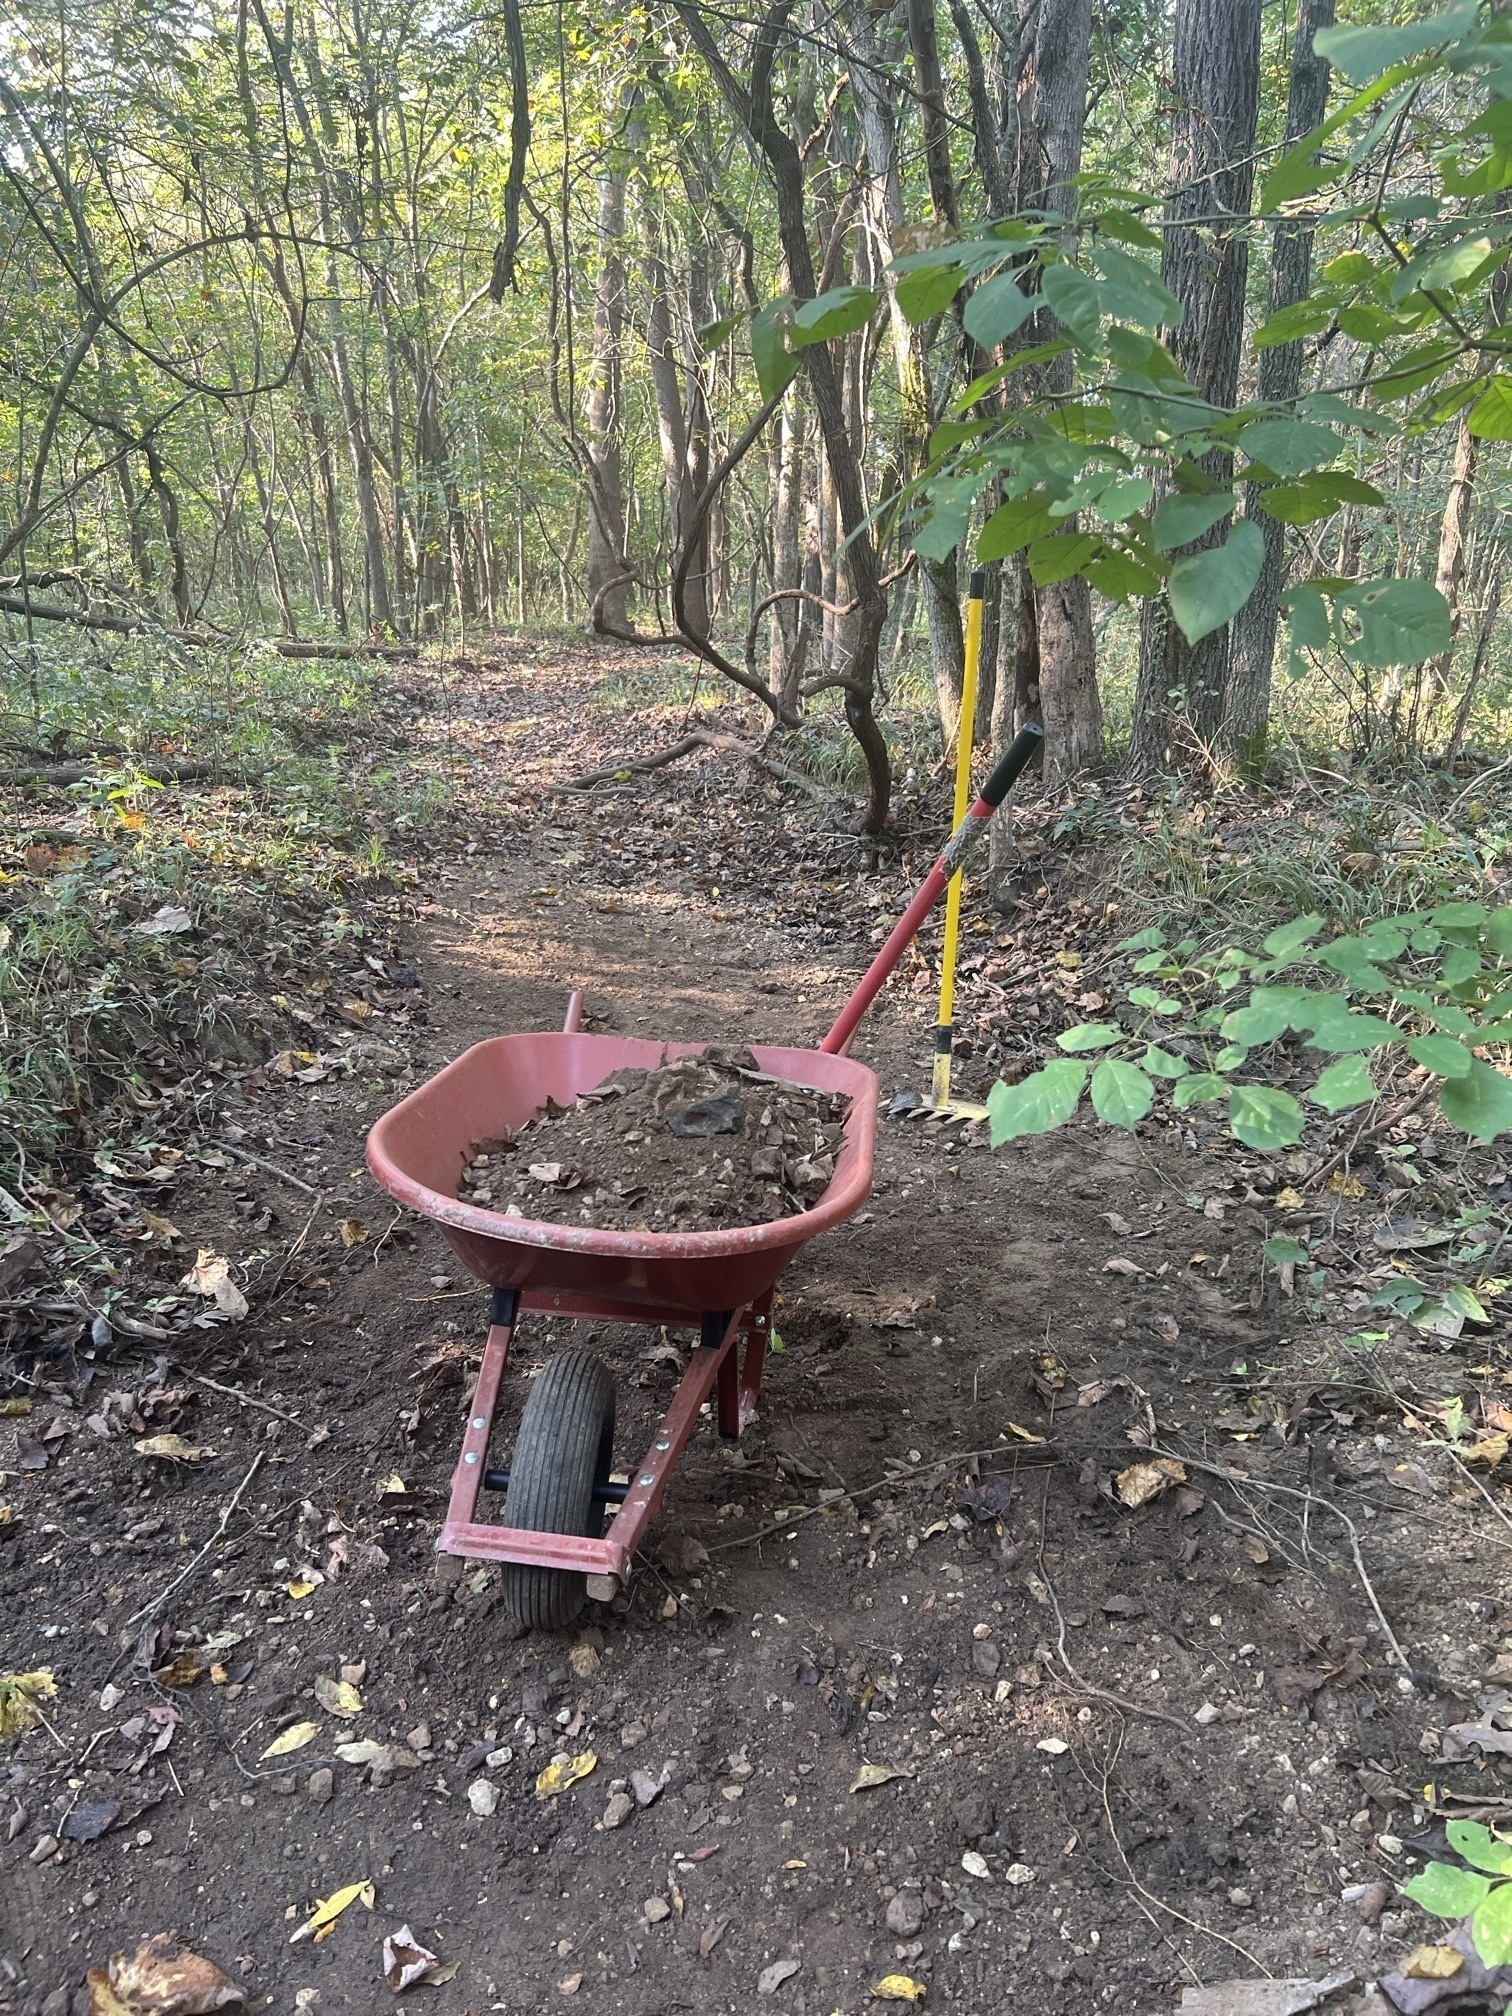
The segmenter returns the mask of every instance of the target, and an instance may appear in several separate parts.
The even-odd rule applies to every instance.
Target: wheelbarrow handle
[[[1026,724],[997,764],[979,796],[950,837],[948,843],[819,1047],[825,1053],[845,1055],[860,1020],[956,873],[963,871],[986,837],[988,825],[1014,783],[1043,743],[1043,730],[1035,723]]]

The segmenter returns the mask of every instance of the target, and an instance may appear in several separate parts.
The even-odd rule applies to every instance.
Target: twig
[[[1353,1155],[1364,1142],[1375,1138],[1405,1118],[1421,1106],[1435,1088],[1435,1080],[1430,1076],[1427,1081],[1408,1101],[1394,1108],[1374,1124],[1360,1129],[1346,1148],[1339,1148],[1325,1161],[1318,1164],[1300,1179],[1301,1187],[1306,1188],[1320,1181]]]
[[[318,1197],[320,1192],[312,1185],[258,1156],[222,1140],[212,1140],[211,1145],[245,1163],[256,1167],[308,1195]]]
[[[178,1361],[171,1361],[174,1370],[219,1393],[234,1399],[243,1405],[259,1409],[301,1429],[305,1425],[299,1418],[237,1387],[223,1384],[200,1372],[192,1370]]]
[[[324,1202],[322,1193],[313,1192],[314,1201],[299,1234],[285,1255],[273,1280],[264,1297],[265,1307],[279,1291],[289,1267],[304,1247],[312,1225]]]
[[[156,1614],[174,1593],[195,1571],[222,1539],[242,1498],[265,1459],[265,1452],[259,1451],[225,1509],[215,1532],[187,1565],[153,1600],[133,1614],[127,1621],[128,1627]]]
[[[1480,1492],[1495,1515],[1502,1523],[1512,1530],[1512,1517],[1499,1505],[1483,1483],[1471,1471],[1454,1450],[1447,1445],[1443,1444],[1445,1451],[1464,1477]]]
[[[1338,1505],[1316,1493],[1262,1479],[1151,1444],[1150,1453],[1167,1458],[1230,1483],[1289,1496],[1311,1506],[1315,1505],[1333,1514],[1344,1527],[1357,1576],[1383,1634],[1405,1677],[1409,1690],[1418,1691],[1417,1676],[1388,1622],[1364,1565],[1357,1531],[1352,1520]]]

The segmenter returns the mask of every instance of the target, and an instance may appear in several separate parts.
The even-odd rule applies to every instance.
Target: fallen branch
[[[255,1167],[312,1197],[320,1196],[316,1187],[258,1156],[222,1140],[212,1138],[210,1145],[244,1163]]]
[[[145,615],[121,615],[103,611],[88,611],[57,604],[37,601],[9,593],[0,593],[0,613],[15,615],[31,621],[58,622],[82,628],[124,635],[152,631],[191,648],[208,648],[233,641],[215,634],[171,628]],[[390,660],[413,660],[418,654],[418,646],[409,644],[385,644],[340,640],[268,639],[276,655],[291,659],[351,659],[372,657]]]
[[[174,1593],[196,1570],[222,1539],[241,1500],[264,1461],[266,1452],[259,1451],[225,1509],[215,1532],[187,1565],[158,1595],[127,1619],[128,1627],[156,1614]]]
[[[233,1399],[242,1405],[262,1410],[297,1428],[303,1429],[306,1425],[299,1418],[240,1388],[224,1384],[177,1361],[171,1361],[175,1371],[218,1393]]]
[[[0,785],[20,785],[35,783],[62,786],[87,781],[115,762],[146,778],[159,783],[175,783],[205,780],[220,773],[217,765],[208,762],[168,759],[103,757],[64,763],[9,767],[0,771]]]
[[[778,780],[792,784],[828,809],[838,802],[836,796],[799,771],[733,734],[696,729],[667,749],[647,758],[629,760],[546,789],[564,793],[590,790],[597,785],[622,780],[626,773],[646,774],[665,767],[702,747],[738,756]]]

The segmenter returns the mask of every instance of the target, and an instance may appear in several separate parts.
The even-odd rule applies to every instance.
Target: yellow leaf
[[[290,1597],[295,1600],[302,1600],[312,1594],[317,1585],[309,1581],[300,1579],[290,1581],[287,1585],[287,1590]]]
[[[323,1673],[315,1676],[314,1691],[318,1704],[329,1713],[343,1719],[354,1719],[363,1712],[363,1703],[358,1689],[349,1682],[336,1680]]]
[[[1013,1436],[1022,1441],[1032,1444],[1043,1444],[1046,1438],[1033,1432],[1011,1420],[1007,1420],[1002,1425],[1001,1433]]]
[[[381,1495],[386,1495],[391,1493],[402,1494],[407,1493],[407,1487],[399,1473],[395,1472],[390,1475],[381,1488]]]
[[[872,1986],[870,1994],[877,1999],[916,2004],[923,2001],[927,1993],[926,1984],[911,1977],[900,1974],[891,1974],[884,1977]]]
[[[40,1717],[36,1702],[56,1698],[57,1690],[52,1672],[47,1668],[30,1672],[0,1675],[0,1740],[7,1740],[19,1736],[35,1726]]]
[[[1117,1496],[1128,1509],[1138,1509],[1165,1491],[1171,1484],[1186,1482],[1187,1473],[1183,1465],[1174,1459],[1159,1458],[1152,1461],[1133,1464],[1120,1473],[1116,1480]]]
[[[892,1765],[876,1762],[868,1762],[861,1766],[849,1788],[852,1793],[875,1788],[897,1779],[910,1778],[915,1775],[912,1767]]]
[[[1328,1187],[1331,1192],[1350,1200],[1359,1200],[1367,1194],[1364,1185],[1357,1176],[1346,1174],[1342,1171],[1337,1171],[1329,1178]]]
[[[281,1732],[261,1754],[260,1761],[268,1758],[288,1755],[306,1746],[320,1734],[320,1724],[306,1721],[295,1724]]]
[[[199,1651],[190,1648],[179,1652],[171,1662],[153,1672],[152,1677],[155,1682],[168,1688],[186,1688],[197,1683],[208,1669],[208,1662]]]
[[[215,1453],[211,1449],[191,1444],[182,1436],[173,1432],[141,1438],[134,1446],[136,1456],[191,1462]]]
[[[343,1247],[349,1249],[365,1242],[370,1235],[368,1225],[359,1219],[348,1219],[343,1221],[340,1227],[340,1236]]]
[[[1426,1943],[1415,1948],[1402,1971],[1408,1978],[1426,1980],[1447,1980],[1458,1974],[1465,1964],[1465,1956],[1453,1947]]]
[[[1054,954],[1054,964],[1066,970],[1075,970],[1080,968],[1083,962],[1082,955],[1066,951],[1059,951]]]
[[[1299,1192],[1293,1188],[1288,1186],[1277,1193],[1275,1201],[1278,1208],[1285,1211],[1300,1209],[1304,1201]]]
[[[1509,1448],[1509,1438],[1507,1433],[1497,1433],[1478,1440],[1465,1454],[1465,1460],[1470,1463],[1482,1463],[1494,1467],[1506,1459]]]
[[[590,1775],[597,1767],[599,1761],[596,1753],[589,1751],[550,1764],[540,1772],[535,1781],[536,1794],[543,1798],[554,1796]]]
[[[315,1912],[291,1937],[290,1944],[312,1937],[318,1939],[352,1903],[360,1901],[369,1911],[375,1904],[375,1888],[370,1879],[344,1886],[325,1899],[318,1902]]]
[[[183,1235],[170,1220],[144,1208],[140,1214],[143,1223],[151,1234],[166,1241],[182,1239]]]

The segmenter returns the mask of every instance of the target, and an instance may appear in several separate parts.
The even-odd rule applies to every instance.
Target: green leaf
[[[1062,323],[1082,342],[1095,342],[1102,312],[1102,290],[1098,282],[1075,266],[1065,262],[1058,262],[1043,271],[1040,283],[1041,294]]]
[[[1483,1324],[1489,1323],[1490,1319],[1482,1303],[1472,1290],[1461,1284],[1455,1284],[1446,1289],[1444,1298],[1445,1306],[1465,1320]]]
[[[1118,1059],[1104,1059],[1093,1071],[1091,1082],[1091,1100],[1097,1116],[1105,1122],[1132,1131],[1139,1120],[1149,1112],[1154,1100],[1154,1087],[1145,1072],[1136,1065]]]
[[[1012,1086],[996,1082],[987,1097],[991,1146],[1030,1134],[1047,1133],[1064,1124],[1075,1111],[1087,1078],[1087,1064],[1070,1059],[1053,1059],[1040,1070]]]
[[[1264,465],[1280,477],[1292,477],[1306,473],[1334,460],[1344,445],[1333,430],[1310,421],[1285,418],[1274,418],[1254,422],[1244,428],[1237,437],[1237,445],[1250,460]]]
[[[1165,933],[1158,927],[1150,926],[1118,943],[1116,949],[1122,951],[1139,951],[1163,947],[1165,943]]]
[[[1425,1035],[1411,1039],[1406,1046],[1407,1052],[1416,1062],[1428,1070],[1447,1079],[1458,1079],[1468,1076],[1474,1059],[1462,1044],[1447,1036]]]
[[[1455,1819],[1447,1824],[1446,1832],[1450,1847],[1465,1861],[1477,1869],[1499,1876],[1512,1876],[1512,1842],[1496,1839],[1487,1828],[1479,1823]]]
[[[1133,599],[1153,597],[1159,593],[1162,585],[1160,577],[1130,554],[1106,549],[1098,557],[1087,561],[1082,570],[1093,587],[1108,599],[1126,603]]]
[[[1186,1077],[1190,1071],[1190,1066],[1185,1058],[1167,1051],[1156,1045],[1149,1045],[1140,1062],[1145,1070],[1167,1080],[1177,1080]]]
[[[1047,534],[1053,523],[1044,492],[1034,491],[1024,496],[1009,500],[992,512],[983,526],[978,541],[978,559],[984,563],[1003,558]]]
[[[1253,340],[1256,348],[1262,350],[1287,344],[1324,329],[1332,318],[1333,310],[1328,304],[1305,300],[1282,308],[1264,322],[1256,332]],[[1320,181],[1330,179],[1338,170],[1331,168],[1320,172]],[[1267,202],[1265,208],[1275,207]]]
[[[1512,1127],[1512,1080],[1481,1060],[1473,1059],[1468,1072],[1458,1078],[1446,1079],[1439,1091],[1440,1108],[1451,1124],[1475,1140],[1488,1143]]]
[[[963,314],[963,325],[968,336],[988,351],[1013,335],[1034,312],[1038,303],[1023,292],[1014,271],[999,272],[975,289],[967,301]]]
[[[1375,1099],[1378,1091],[1359,1056],[1346,1056],[1325,1068],[1308,1097],[1331,1114],[1344,1111]]]
[[[1346,647],[1346,655],[1355,663],[1372,668],[1418,663],[1448,651],[1452,644],[1452,621],[1445,597],[1430,583],[1414,580],[1383,580],[1362,584],[1337,597],[1336,611],[1356,616],[1361,630],[1357,641]]]
[[[1259,502],[1267,514],[1282,523],[1307,524],[1328,517],[1346,503],[1377,505],[1384,503],[1384,496],[1376,487],[1341,471],[1330,470],[1316,473],[1300,481],[1272,485],[1262,491]]]
[[[1179,1109],[1228,1097],[1232,1089],[1228,1080],[1216,1073],[1202,1072],[1188,1075],[1176,1083],[1173,1093],[1173,1103]]]
[[[1395,66],[1439,45],[1465,35],[1475,23],[1475,0],[1459,0],[1442,12],[1401,27],[1339,27],[1319,30],[1314,37],[1314,53],[1327,59],[1353,83],[1362,84]]]
[[[1503,1966],[1512,1961],[1512,1883],[1501,1883],[1474,1911],[1471,1927],[1474,1943],[1487,1967]]]
[[[1273,1264],[1297,1264],[1307,1261],[1308,1248],[1293,1237],[1286,1235],[1276,1235],[1267,1240],[1264,1247],[1264,1258]]]
[[[1040,538],[1031,545],[1028,556],[1030,572],[1036,587],[1052,585],[1083,571],[1087,563],[1104,552],[1103,542],[1094,535],[1083,533],[1065,533]]]
[[[944,311],[954,299],[963,281],[963,273],[957,265],[948,264],[911,271],[898,279],[896,290],[897,302],[910,325],[917,325]]]
[[[701,326],[696,332],[699,343],[706,351],[713,351],[719,348],[727,338],[747,317],[743,313],[728,316]]]
[[[1308,1047],[1339,1055],[1362,1052],[1399,1039],[1401,1032],[1393,1025],[1376,1015],[1336,1010],[1319,1015],[1313,1032],[1307,1039]]]
[[[1167,587],[1172,614],[1187,641],[1194,644],[1229,621],[1245,605],[1258,579],[1264,559],[1264,538],[1257,526],[1244,520],[1235,525],[1225,545],[1181,558],[1173,565]]]
[[[1154,544],[1165,550],[1184,546],[1199,538],[1233,511],[1237,500],[1233,492],[1226,490],[1207,495],[1174,493],[1165,498],[1155,512],[1151,528]]]
[[[1272,931],[1262,942],[1262,950],[1272,961],[1283,962],[1291,960],[1323,927],[1324,919],[1320,913],[1309,913]]]
[[[1475,1910],[1488,1896],[1492,1887],[1487,1877],[1440,1863],[1431,1863],[1402,1887],[1403,1893],[1431,1914],[1448,1919],[1457,1919]]]
[[[1501,958],[1512,958],[1512,908],[1500,908],[1490,914],[1484,927],[1487,945]]]
[[[1229,1125],[1235,1136],[1246,1145],[1257,1150],[1270,1150],[1292,1145],[1301,1137],[1305,1123],[1301,1106],[1290,1094],[1275,1088],[1253,1085],[1233,1087],[1229,1101]]]
[[[1183,305],[1160,279],[1156,269],[1103,240],[1093,240],[1088,255],[1103,277],[1101,309],[1119,322],[1154,332],[1164,326],[1176,327],[1184,317]]]
[[[1127,477],[1114,481],[1095,499],[1095,509],[1100,517],[1110,523],[1121,523],[1144,509],[1153,498],[1153,485],[1145,477]]]
[[[1115,1025],[1091,1023],[1077,1026],[1062,1033],[1056,1040],[1059,1048],[1074,1053],[1107,1048],[1124,1039],[1125,1032]]]
[[[1273,1041],[1291,1026],[1291,1014],[1289,1006],[1283,1003],[1257,1003],[1252,999],[1250,1005],[1225,1015],[1220,1031],[1230,1042],[1247,1048]]]
[[[1479,399],[1469,412],[1467,424],[1472,435],[1489,440],[1512,440],[1512,376],[1499,373],[1493,376]]]
[[[784,297],[757,311],[751,318],[750,333],[752,355],[762,400],[769,400],[781,393],[794,378],[800,367],[799,359],[789,350],[785,325],[791,313],[791,300]]]
[[[857,286],[847,286],[831,290],[797,307],[793,316],[791,343],[796,350],[848,335],[866,326],[878,308],[877,296],[871,290]]]

